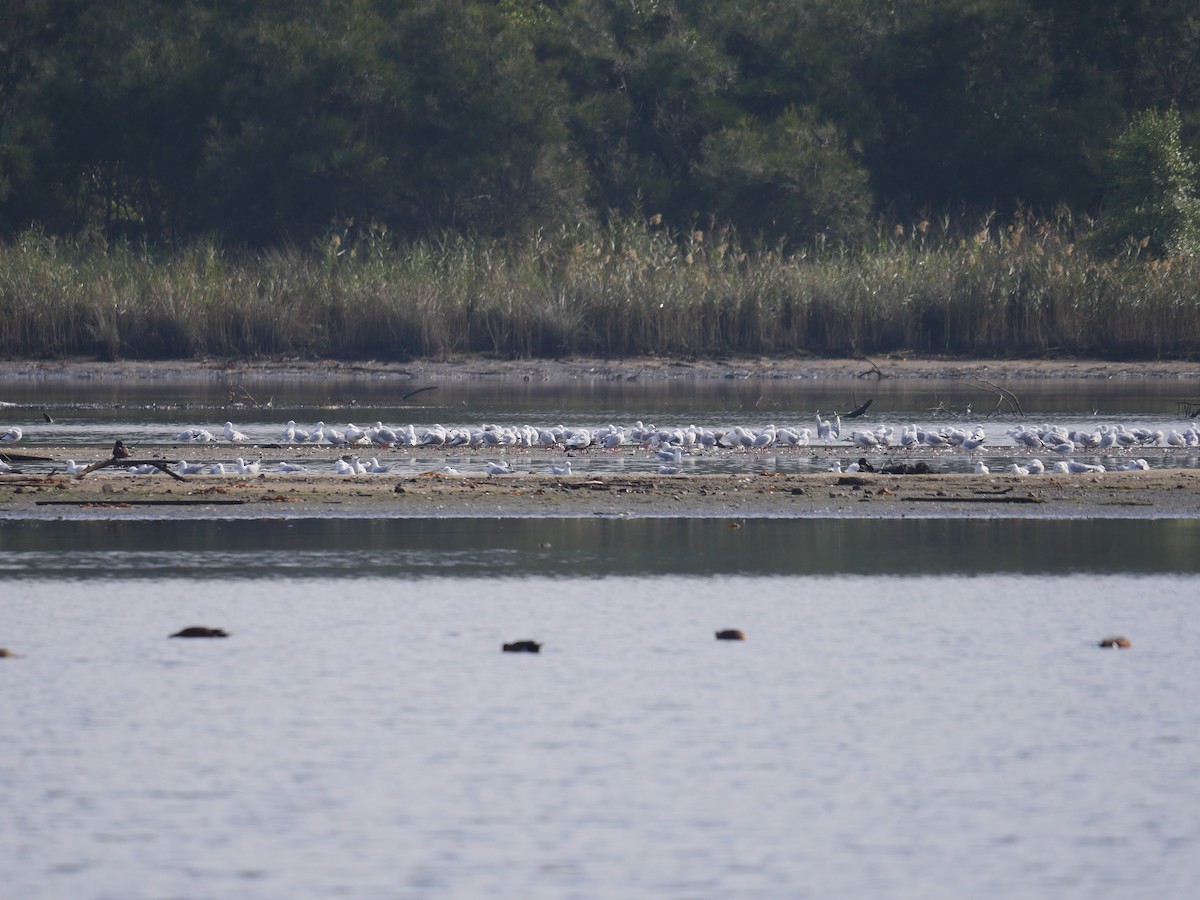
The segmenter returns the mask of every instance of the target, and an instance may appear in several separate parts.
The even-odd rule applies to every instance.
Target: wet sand
[[[133,516],[162,518],[391,517],[504,517],[667,516],[741,519],[759,517],[1200,518],[1200,470],[1156,469],[1149,472],[1026,476],[951,474],[893,476],[874,474],[778,474],[545,476],[541,475],[472,476],[431,473],[410,476],[260,475],[252,477],[189,476],[184,480],[102,471],[81,478],[58,475],[40,477],[0,476],[0,518],[117,518]]]

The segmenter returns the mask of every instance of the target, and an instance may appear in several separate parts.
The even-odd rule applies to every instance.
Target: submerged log
[[[151,459],[139,460],[126,457],[122,458],[114,456],[108,460],[95,463],[89,466],[76,476],[80,479],[92,472],[109,467],[122,467],[126,468],[145,465],[151,465],[175,479],[181,481],[188,481],[184,477],[171,470],[168,463],[162,460]]]

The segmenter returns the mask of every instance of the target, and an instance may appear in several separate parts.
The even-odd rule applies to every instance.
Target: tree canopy
[[[173,244],[201,236],[245,246],[304,244],[336,228],[371,227],[414,239],[456,233],[511,240],[548,226],[629,215],[661,215],[680,227],[716,220],[762,242],[859,239],[877,218],[914,222],[932,212],[1066,208],[1099,216],[1111,198],[1123,213],[1139,207],[1130,155],[1158,133],[1147,115],[1173,116],[1172,189],[1180,207],[1194,209],[1196,169],[1189,163],[1200,134],[1200,10],[1189,0],[762,0],[275,0],[246,4],[190,0],[9,0],[0,9],[0,235],[36,228],[55,234]]]

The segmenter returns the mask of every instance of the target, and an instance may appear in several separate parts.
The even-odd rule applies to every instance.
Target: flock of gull
[[[1149,469],[1149,464],[1134,452],[1142,448],[1200,448],[1200,431],[1194,423],[1184,430],[1164,431],[1104,424],[1085,430],[1049,425],[1028,426],[1020,424],[1006,431],[1007,441],[990,443],[983,426],[923,428],[913,424],[844,431],[840,416],[829,420],[818,413],[810,427],[790,427],[770,424],[756,430],[739,424],[728,428],[687,427],[661,428],[638,421],[629,426],[611,424],[594,428],[581,427],[483,424],[472,427],[439,425],[389,427],[380,422],[363,428],[352,423],[339,427],[320,422],[310,429],[289,420],[281,433],[252,437],[228,422],[216,434],[206,428],[189,428],[168,439],[173,443],[191,445],[222,444],[280,448],[327,447],[341,451],[331,470],[337,475],[387,474],[396,465],[365,455],[373,448],[380,452],[400,448],[433,450],[458,449],[501,453],[510,448],[566,452],[644,450],[663,475],[680,474],[684,458],[720,451],[759,452],[813,447],[862,455],[843,470],[840,459],[829,464],[830,471],[876,471],[869,458],[908,453],[979,455],[1003,450],[1015,458],[1007,470],[1016,475],[1097,473],[1105,470],[1098,457],[1113,457],[1119,470]],[[174,469],[181,474],[257,475],[263,460],[240,457],[235,462],[191,463],[181,459]],[[515,472],[509,462],[487,462],[487,475],[501,475]],[[286,474],[307,472],[309,467],[297,462],[281,461],[277,471]],[[25,436],[18,426],[0,434],[1,444],[14,444]],[[550,475],[572,475],[570,459],[549,465]],[[157,466],[130,468],[136,474],[158,472]],[[981,459],[973,464],[976,474],[990,473]],[[68,461],[68,472],[77,473],[87,466]],[[1048,467],[1036,453],[1058,458]],[[1097,458],[1097,462],[1078,462],[1076,455]],[[449,465],[442,470],[446,474],[459,474]]]

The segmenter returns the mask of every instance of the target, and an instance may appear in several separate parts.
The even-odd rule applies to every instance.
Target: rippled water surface
[[[175,439],[184,429],[206,429],[223,441],[223,424],[229,420],[250,440],[236,447],[225,443],[226,461],[263,454],[271,470],[282,460],[312,462],[315,471],[327,472],[335,448],[298,454],[277,444],[288,420],[313,430],[318,422],[344,429],[350,422],[365,427],[380,422],[399,429],[412,424],[419,435],[429,425],[478,429],[481,425],[596,428],[612,424],[631,429],[637,421],[664,429],[695,427],[725,431],[739,425],[756,432],[769,425],[814,431],[810,448],[753,454],[701,453],[683,458],[684,473],[754,471],[824,471],[834,458],[848,463],[861,454],[844,439],[853,431],[914,425],[931,430],[983,427],[989,439],[976,454],[938,454],[940,470],[971,471],[976,461],[1008,467],[1016,449],[1007,431],[1017,425],[1054,424],[1068,430],[1094,430],[1102,426],[1184,432],[1196,421],[1186,418],[1200,403],[1192,381],[1069,379],[1023,380],[993,385],[970,379],[905,380],[751,379],[742,378],[677,381],[607,379],[543,382],[471,380],[432,382],[373,378],[364,373],[356,377],[290,378],[242,376],[127,380],[0,376],[0,426],[19,425],[26,434],[17,449],[64,459],[88,446],[108,446],[115,437],[172,460],[194,458]],[[385,451],[369,448],[359,452],[395,464],[394,474],[412,474],[452,464],[465,474],[483,468],[477,454],[459,448]],[[627,447],[619,452],[578,454],[574,460],[576,474],[655,472],[660,462],[642,448]],[[1155,466],[1200,467],[1200,446],[1137,448]],[[871,405],[863,418],[843,420],[843,439],[828,446],[816,439],[816,419],[850,411],[869,400]],[[547,472],[545,453],[508,452],[518,471]],[[1114,466],[1120,458],[1080,450],[1080,459]],[[25,463],[31,473],[46,465]]]
[[[559,897],[1190,897],[1200,876],[1200,708],[1193,699],[1200,670],[1194,620],[1200,579],[1196,522],[752,521],[735,530],[718,521],[416,521],[412,522],[0,523],[0,642],[22,657],[0,660],[1,894],[18,898]],[[228,640],[167,640],[167,634],[192,623],[227,627]],[[545,642],[541,655],[501,654],[499,644],[526,637]],[[1127,633],[1131,650],[1099,650],[1098,637]],[[716,642],[714,630],[743,628],[746,642]]]

